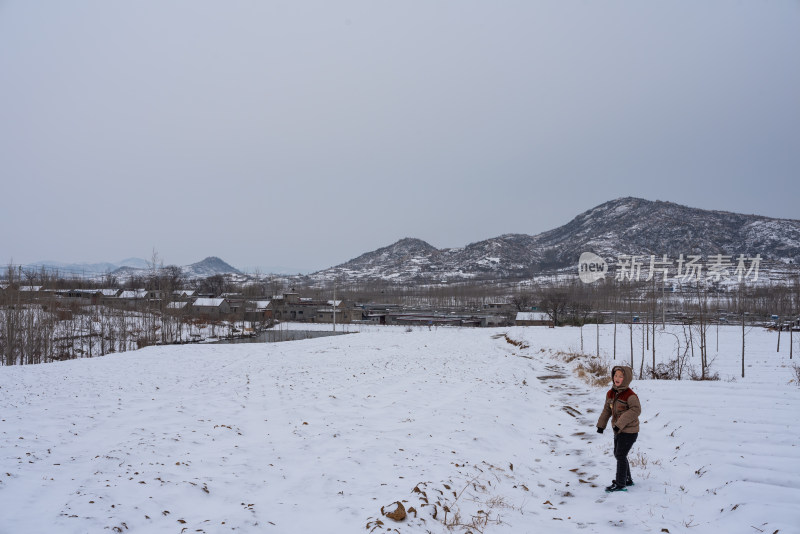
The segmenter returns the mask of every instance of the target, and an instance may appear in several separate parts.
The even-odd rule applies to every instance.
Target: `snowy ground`
[[[741,379],[741,333],[735,326],[721,329],[718,354],[710,331],[711,354],[721,382],[633,381],[644,407],[640,437],[631,454],[636,485],[627,493],[607,494],[602,491],[614,475],[610,433],[596,434],[594,426],[605,390],[582,382],[558,353],[579,351],[578,328],[413,329],[361,326],[357,334],[283,343],[157,347],[99,358],[35,366],[0,368],[0,533],[183,532],[457,532],[689,532],[795,533],[800,531],[800,393],[791,364],[800,356],[795,338],[795,360],[789,361],[787,336],[776,353],[776,334],[757,329],[748,332],[746,379]],[[400,523],[383,516],[398,500],[417,511]],[[629,359],[630,344],[626,328],[618,331],[618,362]],[[601,328],[601,350],[611,363],[611,326]],[[673,336],[658,335],[659,358],[675,350]],[[595,352],[594,327],[584,328],[585,352]],[[529,346],[524,349],[508,343],[504,334]]]

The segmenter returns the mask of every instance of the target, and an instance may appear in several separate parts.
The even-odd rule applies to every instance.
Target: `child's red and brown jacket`
[[[622,433],[639,433],[639,422],[638,418],[641,413],[641,407],[638,397],[629,386],[633,378],[633,373],[630,367],[624,366],[615,366],[611,372],[612,378],[616,370],[622,370],[624,374],[624,380],[619,387],[614,386],[607,392],[603,409],[597,423],[597,427],[601,429],[605,428],[610,418],[613,426],[617,427]]]

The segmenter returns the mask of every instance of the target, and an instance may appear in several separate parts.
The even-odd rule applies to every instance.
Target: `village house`
[[[193,311],[193,306],[192,302],[188,301],[174,301],[167,304],[166,308],[166,312],[171,315],[180,316],[185,316],[190,315]]]
[[[218,318],[230,314],[230,306],[227,300],[223,298],[197,298],[192,304],[193,309],[195,314],[212,318]]]
[[[157,290],[147,290],[146,298],[149,300],[164,300],[166,296],[167,292],[163,290]]]
[[[334,307],[335,309],[337,323],[348,323],[354,319],[361,320],[361,310],[355,310],[344,301],[340,300],[335,301],[330,300],[326,301],[300,297],[299,293],[290,292],[274,297],[271,302],[275,320],[309,322],[333,323]]]
[[[173,300],[178,301],[189,301],[196,297],[196,290],[176,290],[172,292],[172,296]]]
[[[512,306],[511,304],[504,302],[491,302],[483,304],[483,307],[485,311],[501,314],[511,310]]]
[[[257,322],[272,320],[273,315],[271,301],[265,300],[261,300],[257,301],[248,301],[244,316],[245,321]]]
[[[515,323],[518,326],[553,326],[553,321],[547,313],[541,312],[517,312]]]
[[[400,312],[387,314],[386,321],[386,325],[406,325],[429,326],[462,326],[462,317],[453,315],[439,314],[435,312],[425,313],[427,312]]]
[[[37,286],[30,285],[26,286],[20,286],[18,289],[18,297],[21,301],[26,302],[32,302],[38,299],[43,286]]]
[[[504,326],[508,325],[508,318],[504,315],[481,315],[482,322],[481,326],[492,327],[497,327]]]
[[[113,302],[130,309],[135,309],[147,304],[147,291],[143,289],[137,289],[135,290],[125,290],[120,293]]]
[[[401,309],[400,305],[396,304],[370,303],[365,303],[358,306],[360,310],[360,316],[353,320],[371,324],[380,324],[385,325],[387,321],[386,319],[388,314],[393,312],[397,312]]]
[[[349,308],[344,306],[344,301],[339,300],[335,301],[328,301],[327,306],[316,309],[316,314],[312,320],[313,322],[324,323],[333,323],[335,318],[336,324],[345,323],[350,323],[355,320],[362,321],[362,310],[359,308]]]
[[[236,315],[240,318],[244,315],[251,306],[251,302],[240,293],[224,293],[216,297],[225,299],[228,303],[229,309],[228,313]]]
[[[87,304],[96,305],[104,304],[107,299],[115,299],[122,291],[118,289],[73,289],[56,293],[63,299],[85,305]]]
[[[484,314],[460,314],[451,312],[449,313],[432,310],[417,310],[415,311],[400,311],[387,313],[382,319],[384,324],[391,325],[444,326],[475,327],[483,327],[492,326],[505,323],[504,317]]]

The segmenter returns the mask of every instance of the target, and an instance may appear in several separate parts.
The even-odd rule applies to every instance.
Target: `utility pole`
[[[666,269],[662,276],[662,330],[665,329],[665,308],[666,302],[665,297],[665,293]]]

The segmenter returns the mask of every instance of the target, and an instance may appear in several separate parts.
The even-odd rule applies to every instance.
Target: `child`
[[[613,387],[606,394],[604,407],[597,422],[597,433],[603,433],[610,417],[614,434],[614,455],[617,461],[616,477],[612,484],[606,488],[606,492],[626,491],[626,486],[633,486],[627,455],[637,438],[639,430],[639,422],[638,418],[641,413],[641,407],[638,397],[629,386],[633,378],[632,368],[625,366],[614,366],[612,370]]]

